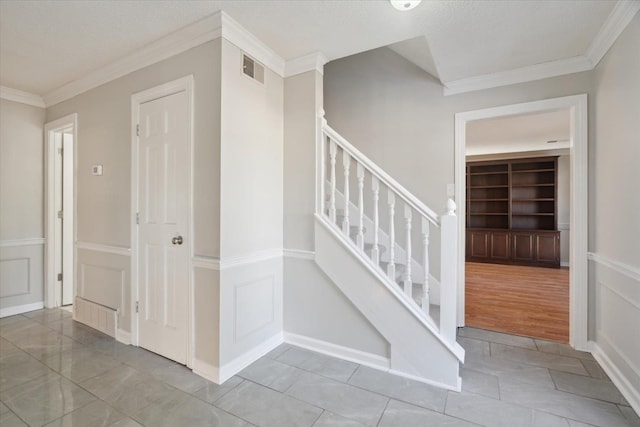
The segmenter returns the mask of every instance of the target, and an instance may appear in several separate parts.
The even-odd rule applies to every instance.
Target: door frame
[[[45,307],[50,308],[59,307],[62,302],[61,293],[58,295],[55,261],[56,241],[55,234],[55,223],[57,214],[55,210],[55,170],[54,163],[56,158],[55,147],[55,135],[71,128],[72,132],[65,132],[74,135],[71,147],[73,151],[73,179],[71,183],[71,191],[67,188],[64,194],[72,194],[73,200],[73,209],[69,212],[64,212],[64,221],[68,224],[72,224],[72,243],[63,246],[63,259],[71,259],[72,271],[65,280],[72,280],[73,295],[74,301],[77,294],[76,284],[77,260],[76,252],[77,234],[77,178],[78,166],[77,145],[78,123],[77,112],[44,124],[45,142],[45,178],[46,182],[45,207],[45,258],[46,262],[44,293],[45,299]]]
[[[464,326],[465,318],[465,231],[465,170],[466,126],[469,121],[548,111],[569,109],[570,113],[570,163],[571,167],[570,180],[570,272],[569,276],[570,296],[570,314],[569,318],[570,344],[576,349],[588,351],[588,263],[587,259],[588,241],[588,101],[586,94],[555,98],[458,113],[455,116],[455,199],[457,205],[458,225],[460,231],[458,235],[458,326]]]
[[[188,254],[188,264],[187,268],[188,280],[187,329],[187,345],[186,358],[188,367],[192,367],[194,352],[194,323],[193,314],[194,294],[192,264],[194,250],[193,239],[194,208],[193,210],[194,155],[194,78],[192,74],[131,95],[131,139],[132,143],[131,186],[131,301],[130,308],[132,323],[132,345],[139,346],[139,321],[135,303],[139,300],[139,285],[138,281],[139,263],[139,242],[137,216],[139,209],[138,191],[139,187],[139,144],[137,132],[137,127],[139,123],[139,109],[141,104],[180,92],[185,91],[187,98],[189,137],[187,144],[187,156],[189,160],[188,199],[187,234],[186,239]]]

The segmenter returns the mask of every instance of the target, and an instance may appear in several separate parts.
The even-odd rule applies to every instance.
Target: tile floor
[[[0,320],[0,423],[1,427],[24,426],[205,426],[346,426],[412,427],[417,426],[490,426],[581,427],[592,425],[605,427],[640,426],[640,419],[589,354],[575,351],[566,345],[468,328],[461,330],[459,340],[468,353],[462,370],[463,389],[462,393],[450,392],[292,346],[283,344],[221,386],[210,383],[181,366],[147,351],[122,344],[71,319],[70,313],[62,310],[41,310]]]

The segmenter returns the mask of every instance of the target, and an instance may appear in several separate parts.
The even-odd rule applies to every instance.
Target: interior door
[[[183,364],[186,364],[188,324],[188,285],[189,281],[188,260],[189,169],[189,139],[190,127],[188,113],[188,96],[184,91],[144,103],[139,106],[138,204],[139,214],[138,241],[139,345],[147,349]]]

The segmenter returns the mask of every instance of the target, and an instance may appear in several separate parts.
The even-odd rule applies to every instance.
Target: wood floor
[[[569,342],[569,270],[565,268],[558,269],[466,262],[466,295],[465,299],[466,325],[496,331],[562,342]]]

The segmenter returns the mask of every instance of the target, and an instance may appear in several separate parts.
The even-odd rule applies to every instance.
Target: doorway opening
[[[45,306],[49,308],[65,306],[71,307],[75,297],[75,251],[76,229],[75,217],[76,207],[76,155],[77,133],[77,115],[73,114],[45,124],[46,164],[46,219],[45,223],[46,255]]]
[[[458,289],[459,293],[458,326],[465,326],[466,268],[466,255],[470,252],[474,255],[498,258],[502,257],[502,263],[485,265],[512,268],[522,260],[527,260],[533,265],[559,266],[561,247],[556,239],[568,246],[565,250],[565,265],[568,257],[568,304],[569,342],[574,348],[586,350],[587,344],[587,95],[577,95],[456,114],[456,144],[455,151],[456,173],[456,201],[458,206],[459,240]],[[470,129],[485,120],[513,119],[527,115],[543,115],[562,111],[568,118],[568,141],[561,147],[542,152],[525,147],[519,155],[501,153],[494,163],[485,163],[489,168],[486,172],[494,172],[501,167],[505,168],[504,176],[475,178],[472,186],[481,187],[485,199],[502,199],[493,201],[485,200],[479,205],[471,206],[467,203],[468,172],[467,163],[467,147]],[[556,185],[558,159],[569,166],[569,197],[567,222],[558,220]],[[528,285],[530,290],[536,287],[552,300],[551,291],[541,286],[540,269],[536,268]],[[468,225],[487,228],[495,231],[469,236],[464,231]],[[559,239],[560,230],[566,223],[571,224],[571,232]],[[486,191],[503,191],[506,193],[490,198]],[[477,151],[472,159],[481,164],[483,154]],[[482,185],[477,179],[492,179],[497,181]],[[514,278],[517,273],[507,272],[505,277]],[[480,177],[483,170],[474,170]],[[497,275],[492,271],[488,277]],[[550,191],[548,195],[539,192]],[[496,189],[499,184],[503,190]],[[501,205],[504,212],[498,209]]]
[[[465,324],[472,327],[566,343],[569,339],[569,257],[568,238],[570,206],[569,178],[570,170],[570,113],[567,109],[477,120],[466,124],[466,268],[465,272],[466,298]]]

